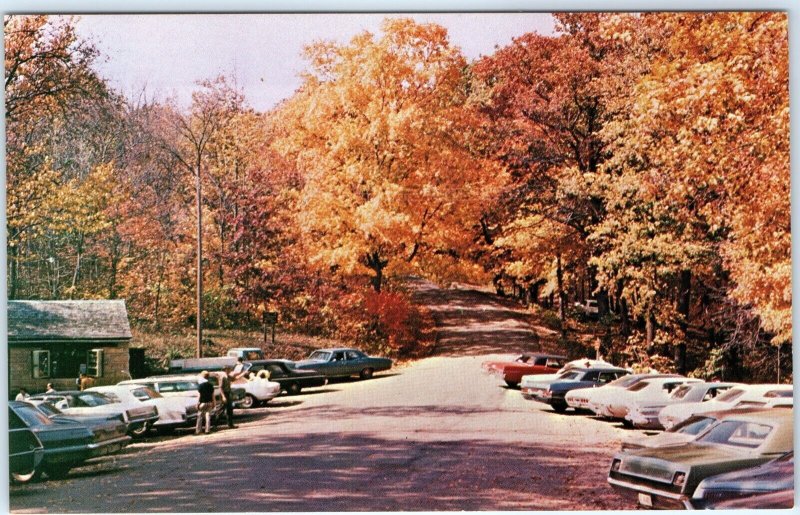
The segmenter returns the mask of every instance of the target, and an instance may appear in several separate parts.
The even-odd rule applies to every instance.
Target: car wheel
[[[41,473],[40,470],[35,469],[30,472],[26,474],[14,473],[11,474],[11,479],[13,483],[18,484],[24,484],[29,482],[39,477]]]
[[[372,377],[374,372],[372,368],[366,368],[361,371],[359,375],[361,379],[368,379]]]
[[[634,428],[634,424],[630,420],[626,419],[623,419],[622,422],[622,426],[627,429],[632,429]]]
[[[249,394],[246,394],[245,398],[241,402],[240,406],[245,409],[250,409],[256,407],[258,404],[258,402],[253,395]]]
[[[510,388],[514,388],[514,389],[518,388],[519,384],[520,383],[516,382],[506,380],[505,382]]]
[[[553,410],[558,413],[563,413],[567,410],[567,405],[565,404],[560,403],[556,403],[552,405]]]
[[[141,426],[131,430],[131,436],[135,438],[139,438],[145,436],[152,426],[152,423],[146,422]]]
[[[57,465],[48,465],[45,470],[45,472],[49,478],[54,479],[61,479],[65,478],[68,474],[72,466],[68,465],[59,464]]]
[[[287,393],[290,395],[296,395],[300,393],[301,391],[301,386],[297,383],[292,383],[287,386]]]

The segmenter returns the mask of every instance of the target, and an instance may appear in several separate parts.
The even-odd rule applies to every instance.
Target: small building
[[[8,341],[9,393],[12,397],[22,386],[32,393],[45,391],[47,383],[52,383],[56,389],[74,389],[77,376],[82,372],[93,378],[97,385],[114,384],[129,377],[129,347],[132,336],[124,300],[37,301],[27,300],[23,301],[8,301]]]

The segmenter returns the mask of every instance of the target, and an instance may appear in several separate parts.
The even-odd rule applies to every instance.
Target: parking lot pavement
[[[508,389],[480,371],[480,364],[487,356],[435,357],[398,368],[367,381],[340,381],[293,397],[280,396],[264,408],[238,412],[237,429],[223,429],[204,436],[178,433],[169,437],[151,437],[130,446],[124,453],[72,471],[67,479],[10,487],[10,507],[13,512],[53,512],[346,511],[630,509],[606,484],[607,465],[621,438],[637,434],[614,424],[581,415],[552,413],[547,406],[523,399],[518,391]]]

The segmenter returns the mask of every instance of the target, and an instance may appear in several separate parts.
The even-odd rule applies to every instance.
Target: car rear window
[[[45,425],[52,425],[54,422],[38,410],[28,405],[16,407],[16,414],[25,421],[28,426]]]
[[[111,399],[108,398],[99,394],[93,394],[83,393],[75,396],[75,406],[86,407],[94,407],[106,405],[112,403]]]
[[[771,390],[764,395],[765,398],[788,398],[793,397],[793,390]]]
[[[636,383],[629,387],[628,386],[628,391],[630,391],[634,392],[642,390],[648,386],[649,382],[647,381],[641,381]]]
[[[683,399],[686,395],[693,387],[689,385],[683,385],[679,387],[672,393],[671,398],[676,400]]]
[[[164,382],[159,384],[159,392],[178,392],[193,391],[198,389],[197,383],[185,381],[179,381],[175,382]]]
[[[755,448],[760,446],[766,439],[772,431],[772,426],[748,421],[743,421],[728,420],[719,423],[698,439],[699,442],[712,443],[749,448]]]

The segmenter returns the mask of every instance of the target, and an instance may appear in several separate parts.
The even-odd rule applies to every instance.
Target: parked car
[[[265,369],[269,374],[269,380],[279,383],[281,390],[286,392],[291,395],[299,394],[303,388],[323,386],[328,382],[327,378],[314,369],[298,369],[293,361],[277,359],[270,360],[254,360],[244,364],[250,364],[249,372],[256,374]]]
[[[661,395],[654,395],[641,397],[632,402],[628,408],[628,412],[624,417],[635,427],[639,428],[660,429],[664,428],[657,417],[663,408],[669,405],[693,402],[705,402],[717,397],[720,393],[738,385],[738,383],[700,382],[682,384],[678,387],[666,398]]]
[[[722,502],[757,497],[749,507],[759,507],[757,503],[763,501],[763,495],[767,494],[794,490],[794,473],[793,452],[789,452],[783,456],[762,465],[709,477],[700,482],[689,502],[692,508],[699,509],[714,507]]]
[[[587,299],[582,302],[575,302],[573,306],[576,312],[580,315],[586,318],[597,318],[599,314],[599,305],[597,299]]]
[[[659,414],[659,422],[663,427],[668,428],[687,418],[692,415],[712,411],[717,411],[743,407],[771,407],[772,405],[783,404],[775,401],[787,401],[791,399],[793,394],[793,385],[763,384],[756,385],[739,385],[730,389],[713,399],[705,402],[699,402],[670,405],[661,410]]]
[[[125,432],[126,428],[118,425],[118,432],[94,432],[88,427],[78,422],[65,420],[55,421],[46,416],[29,402],[15,401],[8,403],[12,410],[36,435],[43,445],[44,454],[41,469],[36,470],[35,475],[43,472],[53,479],[64,478],[71,469],[91,458],[108,454],[120,450],[131,440]]]
[[[122,381],[118,385],[136,384],[149,386],[164,397],[174,397],[181,398],[186,405],[197,405],[199,396],[199,376],[191,374],[179,374],[175,375],[156,376]],[[217,417],[224,409],[224,404],[218,382],[214,376],[210,375],[209,379],[215,386],[215,396],[216,404],[213,415]],[[232,388],[232,396],[235,403],[240,403],[245,398],[245,390],[240,387]]]
[[[159,416],[157,409],[153,406],[120,403],[98,392],[84,391],[59,391],[54,393],[46,393],[33,396],[30,400],[43,400],[51,403],[65,414],[70,415],[83,415],[95,417],[121,415],[127,426],[127,433],[136,437],[144,435],[148,429],[158,420]]]
[[[531,354],[524,354],[520,356],[512,362],[488,362],[483,365],[488,372],[501,378],[509,387],[516,388],[520,383],[522,377],[528,375],[551,374],[558,372],[567,362],[567,358],[564,356],[540,353],[533,353]]]
[[[375,372],[389,370],[393,364],[391,359],[379,357],[371,357],[358,350],[349,348],[317,349],[304,360],[296,362],[295,366],[299,369],[311,369],[316,370],[327,378],[340,377],[349,377],[356,374],[362,379],[371,378]]]
[[[573,369],[566,372],[554,381],[547,381],[523,386],[522,391],[524,397],[548,404],[557,412],[564,412],[568,406],[565,397],[567,393],[573,390],[598,387],[609,383],[628,374],[628,370],[618,367],[609,367],[605,368],[591,368]]]
[[[687,444],[694,440],[724,416],[729,414],[730,410],[715,412],[709,412],[692,416],[664,431],[650,436],[636,435],[622,442],[621,450],[632,450],[644,448],[655,448]],[[762,411],[764,408],[744,408],[736,413],[748,413],[754,411]]]
[[[146,385],[127,384],[123,385],[93,387],[87,390],[101,393],[113,400],[127,406],[135,406],[140,405],[153,406],[157,409],[159,416],[155,422],[146,426],[144,430],[152,428],[160,432],[169,432],[179,427],[193,427],[196,422],[198,412],[195,404],[188,405],[181,399],[173,397],[165,397]]]
[[[663,377],[665,374],[656,375],[652,374],[629,374],[607,384],[597,388],[572,391],[566,394],[565,399],[568,405],[576,410],[591,411],[591,403],[602,400],[607,395],[613,396],[616,392],[649,377]]]
[[[266,403],[279,395],[281,391],[281,385],[277,382],[265,378],[261,378],[256,375],[250,378],[241,377],[232,382],[232,387],[241,388],[245,391],[245,396],[237,406],[247,409],[253,408]]]
[[[648,508],[679,509],[692,506],[688,503],[702,479],[720,474],[759,465],[791,451],[793,444],[793,418],[791,410],[764,410],[748,413],[733,412],[725,416],[692,442],[678,446],[618,452],[612,460],[607,481],[622,494],[636,499],[639,505]]]
[[[265,359],[265,357],[262,349],[257,347],[238,347],[229,349],[226,354],[227,357],[240,358],[247,361]]]
[[[596,414],[612,419],[623,420],[626,425],[630,425],[629,421],[625,420],[630,406],[638,402],[656,403],[667,399],[676,388],[683,384],[690,383],[703,382],[699,379],[695,379],[678,376],[673,377],[649,377],[641,380],[623,389],[611,396],[592,403],[591,408]]]
[[[9,472],[11,480],[18,483],[26,483],[35,477],[40,467],[44,454],[43,445],[36,435],[16,413],[10,405],[8,409],[9,451]]]
[[[713,503],[706,504],[706,509],[721,510],[754,509],[790,509],[795,507],[795,493],[793,488],[769,493],[755,495]]]

